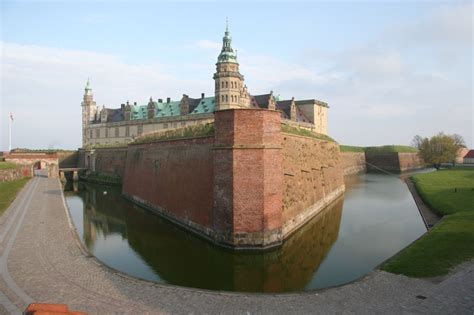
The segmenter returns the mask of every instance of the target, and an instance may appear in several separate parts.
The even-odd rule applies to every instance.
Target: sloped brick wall
[[[365,153],[363,152],[341,152],[340,154],[341,156],[344,175],[348,175],[362,173],[366,172],[366,168]]]
[[[322,210],[344,192],[344,184],[342,164],[342,160],[339,151],[339,147],[337,143],[330,142],[287,134],[283,134],[283,170],[284,176],[283,209],[282,217],[284,224],[284,234],[290,233],[299,227],[312,217]]]

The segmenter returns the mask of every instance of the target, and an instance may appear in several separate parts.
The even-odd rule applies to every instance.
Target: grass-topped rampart
[[[139,137],[132,142],[132,144],[138,144],[149,143],[157,141],[169,140],[191,138],[208,136],[212,136],[214,133],[214,124],[212,123],[205,124],[185,127],[166,131],[162,131],[153,133],[146,134]]]
[[[447,274],[453,267],[462,262],[474,259],[474,168],[455,168],[447,170],[440,170],[432,173],[420,174],[412,177],[418,191],[426,203],[436,212],[444,217],[441,222],[420,239],[387,262],[381,269],[394,273],[415,277],[433,277]]]
[[[340,151],[343,152],[353,152],[376,153],[416,153],[419,151],[415,148],[410,146],[396,145],[373,146],[367,147],[353,146],[345,145],[341,145],[340,147]]]
[[[19,165],[14,163],[8,162],[0,161],[0,170],[4,170],[15,169],[19,167]]]
[[[332,142],[336,142],[335,140],[328,136],[323,134],[316,133],[307,129],[296,127],[290,126],[282,123],[281,128],[282,132],[285,133],[308,137],[313,138],[320,140],[328,141]]]

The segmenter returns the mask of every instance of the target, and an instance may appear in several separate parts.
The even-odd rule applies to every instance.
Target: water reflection
[[[262,253],[236,253],[218,248],[206,241],[131,203],[122,197],[118,188],[114,187],[79,183],[68,184],[65,188],[65,195],[75,224],[85,244],[97,258],[112,267],[132,275],[149,280],[185,286],[221,290],[256,292],[283,292],[307,290],[332,286],[349,282],[370,272],[373,268],[421,235],[426,230],[411,196],[404,183],[395,177],[377,174],[364,174],[346,178],[347,191],[345,196],[326,209],[288,239],[280,249]]]
[[[303,290],[314,274],[337,238],[341,219],[343,201],[342,199],[323,212],[288,239],[280,249],[262,253],[236,253],[221,249],[181,229],[161,218],[128,202],[120,196],[118,188],[80,183],[78,194],[66,192],[67,199],[77,196],[83,201],[81,234],[85,244],[93,254],[113,267],[145,279],[187,286],[223,290],[257,292],[279,292]],[[71,209],[74,221],[80,220],[77,209]],[[109,247],[118,246],[116,250],[105,249],[104,242]],[[143,263],[136,265],[138,256]],[[126,246],[130,249],[122,252]]]

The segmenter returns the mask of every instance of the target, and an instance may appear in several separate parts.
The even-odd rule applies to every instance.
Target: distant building
[[[463,164],[464,162],[464,157],[469,151],[470,150],[464,147],[462,147],[457,151],[455,161],[458,164]]]
[[[464,156],[463,161],[464,164],[474,164],[474,150],[469,150],[469,152]]]
[[[303,100],[282,100],[271,92],[266,94],[256,95],[250,95],[244,82],[244,77],[239,71],[239,65],[236,54],[231,45],[231,37],[228,28],[226,27],[222,48],[216,64],[216,72],[213,77],[215,84],[215,91],[214,96],[206,97],[203,92],[199,98],[192,98],[184,93],[180,101],[174,101],[169,98],[153,100],[151,96],[147,104],[140,104],[127,102],[114,109],[97,106],[93,96],[89,80],[86,85],[82,105],[82,144],[83,148],[105,145],[124,144],[143,134],[183,127],[209,123],[214,121],[214,111],[239,108],[261,108],[272,109],[280,111],[284,123],[310,129],[321,134],[327,134],[327,116],[328,104],[315,99]]]

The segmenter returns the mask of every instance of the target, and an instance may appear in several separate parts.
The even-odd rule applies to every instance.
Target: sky
[[[184,93],[197,98],[203,93],[213,95],[213,76],[227,18],[242,73],[251,94],[263,94],[271,91],[285,99],[317,99],[329,103],[329,134],[341,144],[366,146],[394,144],[409,145],[416,134],[427,138],[440,132],[463,135],[468,147],[474,148],[473,111],[473,4],[469,1],[351,1],[347,2],[223,1],[165,1],[15,1],[1,0],[0,7],[1,84],[0,89],[0,150],[8,150],[9,113],[13,113],[12,134],[12,148],[74,149],[81,146],[81,103],[86,82],[89,77],[97,105],[115,108],[128,101],[146,105],[148,97],[179,100]]]

